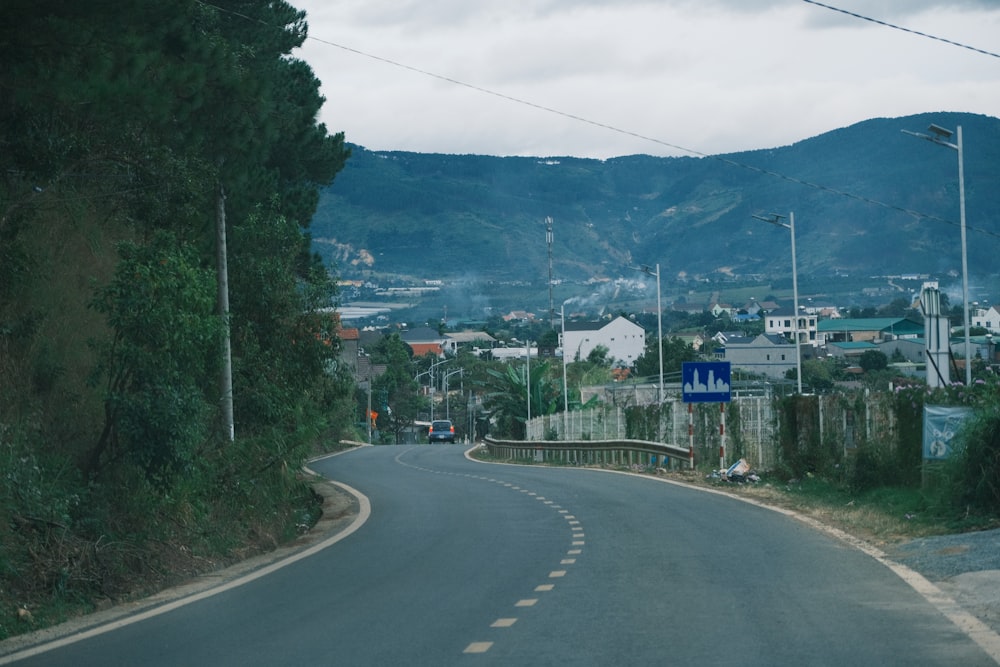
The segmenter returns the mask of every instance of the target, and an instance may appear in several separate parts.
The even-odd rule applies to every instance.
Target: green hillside
[[[997,245],[1000,190],[995,186],[1000,159],[1000,118],[943,112],[892,119],[873,119],[780,148],[701,158],[661,158],[639,155],[605,160],[372,152],[356,146],[344,172],[324,191],[312,225],[314,247],[344,277],[474,278],[479,281],[546,281],[549,273],[544,218],[554,218],[553,276],[571,281],[624,275],[627,265],[661,263],[664,280],[708,278],[722,274],[788,276],[788,235],[751,217],[756,214],[795,212],[800,274],[817,278],[837,274],[943,273],[960,270],[957,153],[904,134],[900,130],[924,131],[931,122],[947,127],[963,126],[971,276],[991,272]]]

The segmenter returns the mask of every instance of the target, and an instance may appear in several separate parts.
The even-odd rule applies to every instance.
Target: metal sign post
[[[688,404],[689,420],[689,456],[691,469],[694,465],[693,408],[693,403],[706,402],[720,402],[720,435],[719,464],[721,469],[725,469],[725,403],[731,402],[731,362],[684,362],[682,366],[682,400]]]

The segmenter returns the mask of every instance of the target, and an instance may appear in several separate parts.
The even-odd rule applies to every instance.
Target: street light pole
[[[961,252],[962,262],[963,290],[963,311],[965,362],[965,378],[966,386],[971,386],[971,354],[968,277],[967,255],[964,168],[962,126],[956,126],[956,143],[948,141],[952,135],[951,131],[931,123],[928,129],[929,134],[902,130],[903,133],[918,137],[956,151],[958,158]]]
[[[434,394],[436,390],[436,386],[434,369],[438,366],[453,360],[453,358],[448,358],[438,362],[432,362],[428,370],[419,374],[415,377],[415,381],[427,373],[430,377],[429,393],[430,397],[430,415],[431,421],[433,421],[434,413]]]
[[[562,336],[561,344],[562,354],[563,388],[564,403],[563,424],[563,439],[568,439],[567,433],[568,405],[568,391],[567,372],[566,349],[565,324],[565,303],[562,303],[560,311]]]
[[[366,417],[367,427],[367,444],[372,445],[372,397],[371,374],[370,367],[367,380],[367,413]]]
[[[792,274],[793,280],[793,331],[796,350],[796,369],[798,394],[802,394],[801,344],[799,332],[799,304],[797,282],[796,247],[794,220],[794,213],[790,211],[788,223],[781,222],[784,216],[773,214],[767,217],[754,215],[753,218],[790,230],[791,242]]]
[[[648,266],[644,265],[638,269],[648,275],[652,275],[656,277],[657,296],[657,333],[658,337],[657,344],[659,369],[658,392],[658,405],[662,403],[664,396],[664,383],[663,354],[662,347],[663,343],[662,322],[661,286],[660,277],[660,266],[658,262],[655,266],[655,271]]]
[[[444,389],[446,401],[446,419],[450,419],[450,400],[449,379],[452,375],[461,374],[464,378],[464,369],[460,368],[446,373],[444,377]]]
[[[531,417],[531,387],[530,364],[530,352],[531,342],[530,339],[526,341],[526,383],[527,405],[527,416],[525,436],[525,440],[529,440],[528,433]]]

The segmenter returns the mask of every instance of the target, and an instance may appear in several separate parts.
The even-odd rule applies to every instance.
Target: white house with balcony
[[[608,357],[614,360],[615,365],[631,367],[645,350],[645,329],[624,317],[620,316],[610,321],[592,322],[566,322],[564,326],[565,330],[560,336],[560,345],[567,361],[584,360],[597,346],[604,346],[608,351]]]
[[[765,318],[765,333],[783,336],[789,340],[794,341],[796,326],[793,308],[782,307],[767,312]],[[817,339],[818,329],[818,318],[816,314],[800,310],[797,327],[800,344],[820,345]]]

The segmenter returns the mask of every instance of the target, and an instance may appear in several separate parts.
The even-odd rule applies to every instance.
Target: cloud
[[[866,119],[946,109],[992,114],[1000,107],[1000,73],[995,58],[858,19],[808,3],[771,0],[539,0],[517,3],[495,0],[347,0],[333,4],[320,0],[298,0],[307,13],[312,38],[301,52],[322,81],[327,102],[322,119],[331,130],[344,130],[348,140],[373,149],[511,155],[608,157],[641,152],[663,155],[685,154],[678,146],[709,154],[783,145]],[[830,4],[973,46],[991,45],[1000,31],[1000,5],[993,1],[836,0]]]

